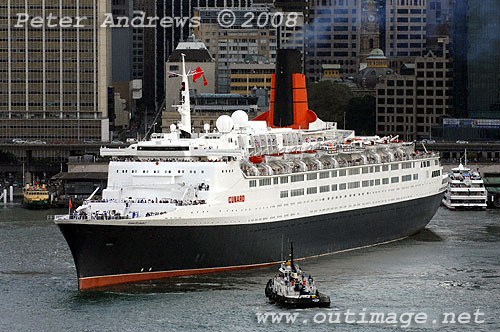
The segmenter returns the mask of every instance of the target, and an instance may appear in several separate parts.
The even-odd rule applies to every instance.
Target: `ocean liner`
[[[223,115],[217,121],[216,130],[206,126],[205,133],[192,133],[189,100],[189,77],[184,64],[182,71],[181,101],[177,109],[182,116],[178,125],[172,125],[170,133],[152,134],[150,140],[138,142],[126,148],[101,148],[101,156],[110,156],[108,184],[99,201],[90,197],[72,213],[54,218],[69,246],[76,266],[79,290],[115,284],[268,265],[281,262],[287,253],[283,251],[292,240],[303,258],[354,249],[402,239],[418,232],[428,224],[439,206],[446,186],[437,153],[416,151],[413,144],[400,141],[395,137],[357,137],[353,131],[339,130],[335,123],[322,122],[308,107],[305,79],[301,67],[300,53],[292,50],[278,50],[277,67],[272,79],[271,103],[269,111],[250,122],[244,111],[237,111],[231,116]]]

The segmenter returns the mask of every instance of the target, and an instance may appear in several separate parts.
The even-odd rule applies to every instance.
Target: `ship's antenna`
[[[465,149],[465,153],[464,157],[465,159],[464,158],[465,162],[465,166],[467,166],[467,149]]]
[[[190,98],[189,85],[188,74],[186,73],[185,60],[185,54],[181,53],[182,67],[182,79],[181,96],[180,105],[177,106],[177,110],[181,116],[181,120],[179,124],[179,129],[184,132],[190,136],[192,132],[190,111]]]

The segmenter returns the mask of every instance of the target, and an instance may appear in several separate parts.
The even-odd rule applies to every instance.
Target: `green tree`
[[[309,108],[315,112],[321,120],[326,121],[336,122],[339,124],[339,128],[343,128],[343,120],[344,114],[347,110],[349,100],[354,96],[351,90],[348,86],[330,81],[319,81],[321,82],[308,84],[308,92]]]
[[[362,135],[366,136],[375,135],[376,131],[376,98],[372,96],[365,96],[363,97],[355,97],[350,99],[348,103],[346,114],[346,129],[354,129],[357,135]]]

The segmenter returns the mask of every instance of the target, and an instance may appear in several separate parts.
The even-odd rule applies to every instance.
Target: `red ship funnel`
[[[301,58],[301,54],[298,50],[288,49],[282,49],[277,51],[276,72],[272,76],[272,84],[270,96],[270,107],[269,111],[254,119],[254,121],[265,121],[269,127],[285,127],[297,129],[308,129],[310,123],[316,121],[317,117],[315,113],[308,109],[308,102],[305,75],[302,74]]]

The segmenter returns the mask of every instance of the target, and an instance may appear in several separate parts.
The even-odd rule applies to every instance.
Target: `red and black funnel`
[[[308,109],[308,102],[305,76],[302,73],[301,58],[301,54],[298,50],[288,49],[282,49],[277,51],[276,66],[276,71],[272,78],[272,84],[270,98],[270,107],[269,111],[254,119],[256,121],[266,121],[269,127],[288,127],[296,129],[308,129],[310,123],[316,121],[316,114]]]

